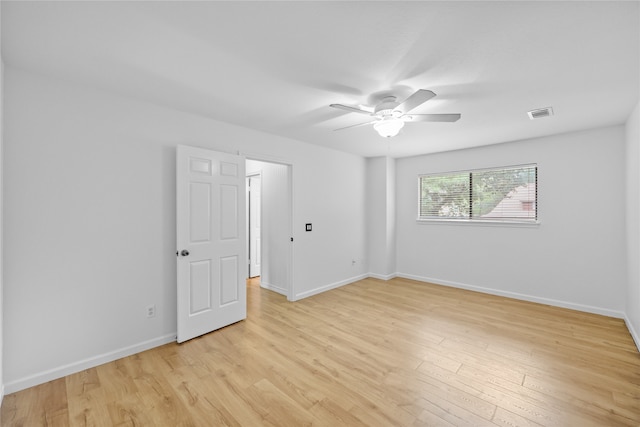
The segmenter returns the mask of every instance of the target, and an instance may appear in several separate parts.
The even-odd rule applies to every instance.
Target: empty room
[[[4,1],[0,1],[0,224],[0,426],[640,426],[640,1]]]

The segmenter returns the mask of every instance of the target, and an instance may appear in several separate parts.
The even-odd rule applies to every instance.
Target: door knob
[[[187,256],[189,255],[189,251],[185,249],[186,250],[182,250],[181,253],[182,256]]]

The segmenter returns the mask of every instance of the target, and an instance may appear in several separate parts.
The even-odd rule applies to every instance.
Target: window
[[[423,175],[419,177],[420,191],[419,220],[446,220],[532,222],[537,222],[537,165],[525,165],[500,168],[438,174]]]

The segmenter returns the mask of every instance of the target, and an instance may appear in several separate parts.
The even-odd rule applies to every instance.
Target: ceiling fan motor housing
[[[382,100],[374,109],[374,115],[381,117],[399,117],[403,114],[399,111],[394,109],[400,104],[396,100],[396,96],[385,96]]]

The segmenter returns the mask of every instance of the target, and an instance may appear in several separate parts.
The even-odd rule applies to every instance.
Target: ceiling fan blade
[[[354,112],[368,115],[372,115],[373,114],[369,111],[352,106],[345,105],[339,104],[330,104],[330,107],[336,108],[344,110],[351,112]]]
[[[405,114],[423,103],[436,96],[436,95],[433,91],[423,89],[419,89],[410,96],[395,109],[398,110]]]
[[[351,128],[367,125],[372,124],[377,122],[379,120],[376,120],[368,122],[364,123],[361,123],[344,127],[336,129],[334,129],[334,131],[338,131]]]
[[[412,114],[407,116],[402,116],[410,119],[407,121],[414,121],[437,122],[455,122],[461,118],[461,114]]]

